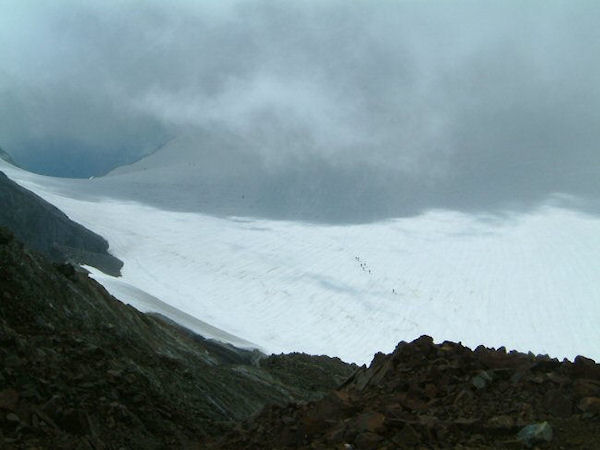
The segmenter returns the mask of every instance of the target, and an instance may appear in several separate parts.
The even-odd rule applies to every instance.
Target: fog
[[[0,0],[0,144],[18,163],[34,171],[63,176],[95,176],[152,152],[175,137],[221,134],[238,145],[218,146],[219,138],[198,139],[197,164],[207,161],[200,175],[216,174],[222,185],[239,182],[240,170],[231,160],[247,161],[246,187],[262,199],[262,214],[295,218],[294,214],[276,214],[294,198],[308,196],[314,211],[295,214],[349,221],[360,203],[366,210],[353,218],[361,221],[415,213],[434,207],[478,211],[533,208],[552,197],[567,201],[569,206],[595,213],[600,192],[600,58],[600,6],[597,2],[355,1],[234,1],[204,2],[116,1],[100,2]],[[333,202],[342,213],[325,213]]]

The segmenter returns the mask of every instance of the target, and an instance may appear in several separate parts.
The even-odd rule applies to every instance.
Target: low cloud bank
[[[556,193],[577,197],[581,206],[593,211],[591,200],[600,195],[600,91],[599,86],[600,6],[592,2],[535,2],[527,5],[517,2],[381,2],[309,1],[305,2],[229,1],[213,4],[184,1],[166,4],[160,1],[89,4],[65,0],[43,5],[33,1],[3,0],[0,39],[5,50],[0,71],[0,143],[24,166],[47,173],[75,176],[96,175],[153,151],[174,137],[218,132],[235,137],[236,146],[209,146],[214,140],[198,140],[197,163],[201,165],[210,151],[216,154],[206,165],[226,185],[239,177],[239,169],[230,170],[232,159],[248,160],[257,181],[250,183],[255,191],[290,192],[288,198],[311,190],[321,192],[316,203],[344,202],[343,198],[366,199],[365,209],[376,208],[378,217],[408,213],[430,207],[477,209],[510,205],[532,205]],[[274,198],[266,209],[280,207]]]

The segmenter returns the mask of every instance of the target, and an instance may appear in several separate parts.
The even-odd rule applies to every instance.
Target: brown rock
[[[427,383],[424,389],[424,392],[427,397],[431,399],[435,398],[438,394],[439,391],[435,385],[431,383]]]
[[[335,396],[338,400],[344,404],[346,404],[350,403],[350,396],[347,392],[336,390],[334,391],[333,391],[331,395]]]
[[[115,382],[122,377],[122,371],[114,369],[111,369],[106,371],[107,377],[109,381],[109,382],[113,383]]]
[[[71,433],[80,435],[84,435],[89,433],[89,423],[87,419],[87,415],[84,410],[74,409],[68,409],[63,413],[59,424],[62,428]]]
[[[578,403],[578,408],[584,412],[595,414],[600,414],[600,397],[585,397]]]
[[[312,435],[324,432],[329,426],[329,425],[325,420],[311,415],[312,416],[306,416],[302,419],[302,423],[307,434]]]
[[[404,448],[409,446],[413,446],[417,444],[421,441],[421,438],[417,431],[409,424],[405,424],[403,428],[399,432],[395,434],[392,440],[397,445],[401,448]]]
[[[538,361],[534,364],[533,368],[537,370],[548,371],[554,370],[555,369],[560,366],[561,363],[555,358],[553,359],[547,358],[540,361]]]
[[[373,433],[378,432],[384,429],[385,417],[383,414],[376,412],[367,412],[358,416],[355,421],[355,426],[358,432],[369,432]]]
[[[0,409],[6,409],[4,410],[14,411],[18,403],[19,399],[19,395],[17,391],[11,388],[2,390],[0,393]]]
[[[541,385],[546,381],[545,377],[542,375],[537,375],[530,378],[530,381],[536,384]]]
[[[570,379],[566,377],[553,372],[551,372],[547,374],[547,378],[551,381],[562,386],[570,383]]]
[[[600,379],[600,365],[597,365],[594,360],[584,357],[580,355],[575,358],[573,366],[573,370],[577,376],[593,379]]]
[[[457,395],[454,400],[453,404],[457,406],[460,406],[473,400],[474,395],[470,390],[462,389]]]
[[[468,449],[470,450],[476,448],[485,448],[483,444],[485,443],[485,437],[482,435],[477,433],[470,436],[468,441],[469,445],[469,447],[465,447],[465,450]],[[472,446],[477,446],[475,447],[470,447]]]
[[[589,379],[579,379],[575,381],[573,386],[575,394],[578,398],[587,397],[596,397],[600,396],[600,381],[593,380]]]
[[[287,447],[300,447],[304,442],[304,433],[300,430],[296,430],[285,428],[279,437],[281,444]]]
[[[8,413],[6,416],[6,420],[10,422],[20,423],[20,419],[16,414],[12,413]]]
[[[487,352],[482,352],[478,355],[480,360],[490,369],[498,369],[505,368],[510,365],[511,361],[507,356],[505,352],[494,352],[491,351]]]
[[[572,409],[573,405],[571,399],[559,391],[561,390],[554,389],[547,392],[544,398],[544,405],[547,410],[553,415],[557,417],[569,417],[572,413]]]
[[[397,399],[401,405],[407,409],[417,411],[423,411],[427,409],[427,404],[416,395],[412,393],[402,393],[397,396]]]
[[[355,444],[358,450],[372,450],[378,448],[379,444],[383,439],[383,437],[375,433],[369,432],[363,432],[358,435],[355,440]]]
[[[315,419],[320,420],[336,420],[342,417],[342,409],[344,405],[342,401],[338,395],[333,394],[329,394],[320,401],[321,402],[316,403],[314,408],[312,409],[311,414]]]
[[[594,360],[583,356],[581,355],[577,355],[574,360],[574,364],[577,366],[593,366],[596,364]]]
[[[392,371],[394,367],[394,362],[390,359],[383,361],[383,364],[377,366],[371,375],[368,382],[369,385],[375,385],[380,384],[390,371]]]
[[[437,417],[430,415],[420,415],[418,419],[421,424],[429,428],[434,428],[438,425],[439,421]],[[460,420],[462,419],[457,419]]]
[[[327,433],[325,437],[326,441],[330,444],[336,444],[341,442],[344,438],[346,427],[344,423],[340,423],[335,426],[332,430]]]
[[[515,425],[514,420],[510,416],[504,415],[494,416],[488,420],[487,425],[492,428],[501,429],[512,429]]]
[[[427,335],[423,335],[413,341],[412,344],[419,347],[423,348],[427,348],[432,347],[434,343],[433,338]]]
[[[31,418],[31,424],[33,428],[38,429],[39,429],[42,423],[36,414],[33,414]]]
[[[534,417],[534,411],[532,405],[528,403],[524,403],[521,405],[521,409],[518,416],[521,421],[521,422],[525,422],[525,423],[533,421]]]

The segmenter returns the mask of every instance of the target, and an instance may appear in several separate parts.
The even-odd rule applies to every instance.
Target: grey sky
[[[327,191],[318,202],[341,201],[357,189],[379,216],[407,213],[429,207],[483,208],[535,204],[554,192],[580,196],[584,202],[600,195],[600,82],[600,6],[597,2],[365,1],[111,1],[107,2],[0,0],[0,145],[29,167],[54,173],[88,175],[137,158],[177,136],[219,132],[237,137],[238,146],[208,148],[197,154],[220,153],[205,169],[217,173],[224,184],[240,174],[229,170],[231,158],[247,160],[259,181],[249,182],[257,193],[276,188],[292,197],[298,192]]]

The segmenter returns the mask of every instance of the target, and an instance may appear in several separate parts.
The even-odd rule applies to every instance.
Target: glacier
[[[600,219],[595,215],[571,209],[552,199],[529,211],[506,215],[478,214],[436,209],[415,216],[352,224],[329,224],[226,215],[211,215],[198,211],[177,211],[107,193],[105,187],[111,183],[135,187],[136,179],[128,170],[91,180],[61,179],[32,174],[0,160],[0,171],[64,211],[68,216],[109,240],[111,253],[125,262],[121,278],[114,278],[90,268],[91,274],[119,299],[142,310],[159,312],[207,336],[240,346],[259,348],[269,353],[298,351],[337,356],[348,362],[368,363],[376,351],[390,352],[399,340],[411,340],[426,333],[438,341],[451,340],[470,346],[483,344],[571,359],[579,353],[600,360]],[[94,188],[102,182],[105,189]]]

